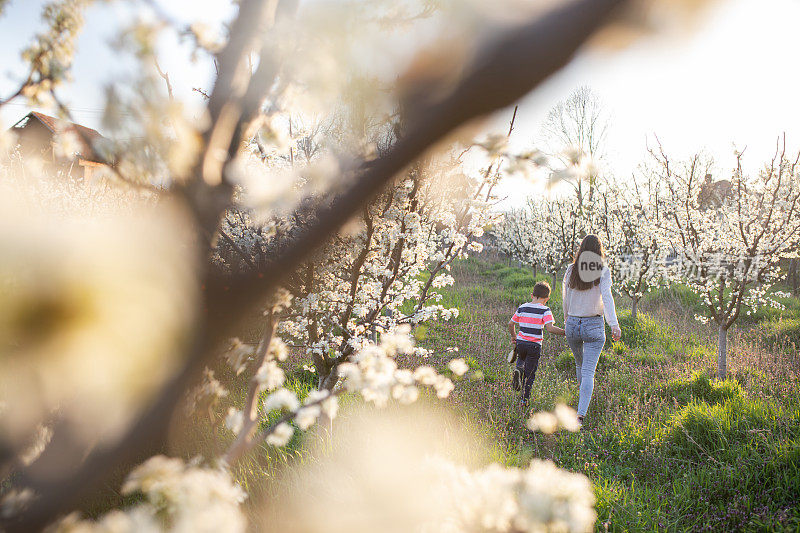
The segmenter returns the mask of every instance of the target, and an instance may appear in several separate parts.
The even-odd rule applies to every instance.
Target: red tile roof
[[[50,130],[54,134],[67,131],[72,131],[76,133],[78,141],[81,146],[80,155],[85,159],[98,162],[102,162],[99,157],[94,156],[94,151],[87,141],[93,143],[104,138],[98,131],[78,124],[66,121],[37,112],[29,113],[36,118]]]

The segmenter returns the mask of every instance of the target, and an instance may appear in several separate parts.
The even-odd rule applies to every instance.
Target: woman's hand
[[[620,328],[618,327],[620,326],[615,326],[611,328],[612,335],[612,339],[615,341],[619,341],[621,338],[622,333]]]

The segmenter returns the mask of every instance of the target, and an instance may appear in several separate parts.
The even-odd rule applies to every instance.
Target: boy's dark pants
[[[524,377],[522,394],[523,400],[528,400],[530,396],[541,352],[541,344],[521,341],[517,341],[515,348],[517,355],[516,368],[522,371]]]

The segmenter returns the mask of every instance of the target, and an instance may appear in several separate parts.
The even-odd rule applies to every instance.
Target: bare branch
[[[154,58],[155,67],[158,73],[165,81],[170,101],[174,101],[174,96],[172,86],[169,77],[168,73],[165,72],[161,69],[157,59]]]

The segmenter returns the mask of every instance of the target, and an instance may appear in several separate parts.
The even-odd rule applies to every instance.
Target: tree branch
[[[222,459],[226,464],[230,465],[234,463],[252,447],[254,441],[253,436],[258,421],[257,412],[257,402],[261,385],[257,378],[258,371],[266,359],[275,329],[275,325],[272,308],[267,313],[267,322],[264,334],[255,356],[255,374],[251,377],[248,392],[243,409],[244,424],[237,438],[224,455]]]
[[[74,509],[88,492],[97,488],[122,467],[141,461],[161,447],[174,409],[213,353],[215,342],[229,333],[241,317],[260,303],[287,276],[392,180],[396,174],[452,131],[469,121],[510,105],[567,63],[579,47],[624,0],[577,0],[508,32],[481,49],[461,80],[450,92],[437,101],[421,103],[408,118],[406,133],[384,156],[360,166],[349,189],[319,211],[316,222],[300,233],[296,240],[260,272],[227,279],[219,277],[208,280],[203,308],[206,314],[198,319],[186,363],[181,372],[165,386],[156,400],[116,443],[92,451],[70,476],[55,478],[35,475],[36,469],[21,472],[18,483],[33,489],[38,497],[23,513],[0,524],[9,533],[39,530],[62,513]],[[245,56],[267,12],[267,2],[243,0],[230,33],[233,37],[219,55],[219,74],[208,104],[212,126],[205,136],[206,155],[197,166],[207,185],[221,179],[220,162],[213,160],[222,144],[231,147],[230,119],[241,120],[240,110],[229,108],[231,100],[241,98],[242,90],[234,86],[235,73],[246,64]],[[192,196],[201,227],[215,226],[230,200],[230,191],[204,191]],[[70,437],[64,436],[62,444],[69,446]],[[52,442],[48,449],[57,449],[60,443]],[[218,194],[217,200],[207,198],[210,193]],[[228,108],[232,116],[223,116]]]

